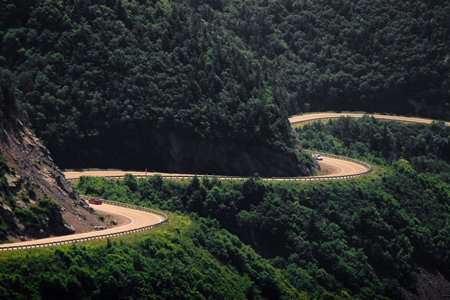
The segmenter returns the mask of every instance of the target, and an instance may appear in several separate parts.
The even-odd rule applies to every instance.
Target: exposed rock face
[[[187,134],[182,134],[178,131],[146,130],[141,129],[127,132],[115,131],[115,140],[110,133],[108,138],[101,138],[90,144],[86,145],[86,149],[101,149],[101,151],[93,151],[88,154],[77,154],[68,160],[60,159],[61,163],[72,169],[79,168],[113,168],[142,170],[146,168],[150,170],[167,172],[230,175],[241,176],[251,176],[256,173],[262,176],[290,176],[309,175],[314,166],[312,161],[308,160],[302,152],[293,150],[282,152],[257,144],[228,141],[203,140]],[[138,144],[142,147],[132,146]],[[108,153],[107,157],[104,153]]]
[[[18,120],[17,109],[12,91],[3,80],[0,84],[0,240],[7,240],[24,239],[92,230],[93,226],[101,224],[94,213],[72,188],[51,158],[48,151],[25,124]]]

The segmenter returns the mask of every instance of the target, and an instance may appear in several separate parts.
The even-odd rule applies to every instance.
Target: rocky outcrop
[[[100,221],[89,207],[72,188],[53,161],[48,151],[23,121],[19,120],[23,118],[18,111],[11,88],[4,78],[0,78],[0,139],[0,240],[16,240],[87,231],[92,230],[95,225],[100,225]]]

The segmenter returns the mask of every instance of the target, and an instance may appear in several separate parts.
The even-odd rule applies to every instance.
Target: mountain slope
[[[8,74],[0,69],[0,240],[6,240],[23,239],[70,233],[74,231],[83,231],[92,230],[94,226],[100,224],[96,216],[66,181],[63,175],[51,159],[48,151],[23,122],[19,120],[19,114]]]
[[[375,0],[298,1],[290,0],[260,1],[256,0],[244,1],[222,1],[225,5],[223,19],[219,21],[246,43],[256,57],[272,59],[272,74],[291,114],[304,111],[345,110],[357,110],[417,115],[439,119],[447,119],[450,114],[450,58],[448,50],[450,46],[450,2],[445,0],[425,1],[421,0],[401,1]]]
[[[160,170],[241,175],[297,175],[311,173],[312,163],[307,156],[295,150],[295,141],[284,111],[280,107],[268,80],[263,61],[258,61],[234,35],[214,25],[202,21],[202,16],[187,4],[164,1],[95,1],[43,1],[18,3],[9,0],[2,15],[0,37],[4,41],[0,51],[0,61],[14,72],[34,129],[49,148],[56,162],[63,168],[92,167],[145,168]]]
[[[311,1],[163,0],[17,1],[5,0],[0,18],[0,65],[12,70],[18,81],[18,86],[36,132],[53,154],[56,162],[64,168],[89,167],[146,168],[164,171],[188,171],[242,175],[257,172],[263,175],[295,175],[309,173],[312,167],[311,160],[293,150],[296,146],[286,115],[311,110],[360,110],[419,115],[446,119],[450,113],[449,1],[377,1],[327,0]]]
[[[13,71],[36,133],[49,148],[58,164],[66,168],[91,167],[145,168],[163,171],[184,171],[241,175],[294,175],[310,173],[312,166],[306,157],[294,151],[296,146],[286,119],[286,115],[311,110],[357,110],[412,114],[445,119],[450,115],[449,1],[374,1],[328,0],[310,1],[164,0],[18,1],[6,0],[0,15],[0,65]]]

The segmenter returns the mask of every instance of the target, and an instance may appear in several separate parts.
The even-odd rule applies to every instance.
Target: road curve
[[[296,177],[278,177],[264,178],[268,180],[276,180],[280,181],[287,180],[300,180],[305,181],[330,179],[337,177],[339,178],[344,177],[353,177],[364,174],[370,171],[370,167],[368,165],[353,161],[336,158],[324,155],[322,160],[318,162],[322,170],[324,170],[327,174],[314,176]],[[159,175],[165,178],[171,178],[175,179],[186,178],[191,178],[195,176],[204,177],[202,176],[213,177],[220,179],[231,179],[242,180],[248,177],[223,176],[219,175],[197,174],[164,173],[158,172],[152,172],[117,170],[83,170],[81,171],[68,171],[64,172],[66,179],[71,180],[78,179],[83,176],[90,177],[107,177],[112,178],[116,177],[118,178],[123,177],[128,174],[138,177],[143,177]]]
[[[111,234],[125,234],[133,230],[145,229],[155,225],[160,224],[165,221],[163,216],[150,212],[119,206],[107,204],[100,205],[91,205],[96,211],[107,214],[114,214],[123,216],[130,221],[126,224],[103,230],[41,239],[7,244],[0,244],[0,251],[5,250],[9,250],[13,247],[24,247],[47,246],[52,243],[62,243],[93,238],[101,238]],[[319,162],[321,169],[328,173],[323,175],[304,177],[276,178],[267,178],[271,180],[324,180],[356,177],[370,172],[370,166],[351,160],[329,156],[324,156],[322,161]],[[134,171],[112,170],[85,170],[81,171],[66,171],[64,174],[68,180],[77,179],[83,176],[110,177],[122,177],[126,174],[131,174],[140,177],[158,175],[170,178],[186,178],[203,175],[150,172]],[[344,112],[340,113],[330,112],[312,113],[293,116],[289,118],[291,125],[295,125],[318,120],[333,119],[341,117],[350,117],[359,118],[367,114],[358,112]],[[431,124],[434,120],[421,118],[376,114],[368,114],[376,119],[423,124]],[[213,176],[220,179],[244,179],[243,177],[221,176]],[[445,122],[446,126],[450,126],[450,122]]]
[[[394,121],[411,123],[422,124],[430,124],[435,120],[423,118],[415,117],[409,117],[392,115],[378,114],[369,114],[362,112],[318,112],[316,113],[309,113],[298,115],[292,116],[288,119],[291,125],[296,125],[313,121],[330,119],[334,119],[342,117],[360,118],[366,115],[373,117],[380,120]],[[450,122],[445,122],[446,126],[450,126]]]
[[[12,243],[0,244],[0,251],[5,250],[11,250],[32,248],[42,246],[49,246],[52,244],[61,243],[65,243],[81,241],[98,237],[107,237],[113,235],[119,235],[129,233],[129,232],[147,228],[163,223],[165,221],[165,217],[152,212],[103,203],[100,205],[90,205],[95,211],[104,214],[120,215],[124,217],[128,220],[125,224],[102,230],[73,234],[26,241]]]
[[[312,176],[306,177],[266,178],[272,180],[319,180],[336,179],[359,176],[368,173],[371,166],[351,160],[337,158],[324,155],[323,160],[319,162],[321,169],[326,171],[325,175]],[[317,112],[291,116],[289,121],[293,126],[309,122],[344,117],[360,118],[366,115],[368,115],[380,120],[396,121],[419,124],[431,124],[434,120],[425,118],[378,114],[367,114],[363,112]],[[159,175],[166,178],[189,178],[195,176],[212,176],[205,174],[183,174],[169,173],[153,172],[114,170],[82,170],[80,171],[68,171],[64,172],[66,178],[70,180],[79,178],[83,176],[108,177],[122,177],[126,174],[131,174],[135,176],[141,177]],[[219,179],[244,179],[243,177],[223,176],[213,176]],[[450,126],[450,122],[445,122],[446,126]]]

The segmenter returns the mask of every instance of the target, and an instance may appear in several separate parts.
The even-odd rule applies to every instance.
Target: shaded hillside
[[[9,77],[4,71],[0,69],[0,240],[9,240],[39,237],[91,230],[93,226],[100,224],[96,216],[88,209],[86,204],[65,180],[63,175],[53,162],[48,151],[23,122],[19,120],[19,115]]]
[[[286,0],[264,1],[253,0],[247,1],[218,1],[225,4],[223,23],[246,43],[258,57],[267,58],[272,61],[272,75],[276,78],[277,88],[286,102],[290,114],[305,111],[340,110],[359,110],[418,115],[447,120],[450,113],[450,41],[450,2],[445,0],[426,1],[422,0],[399,1],[379,0],[324,0],[308,1]]]
[[[291,175],[308,172],[311,163],[291,150],[294,144],[286,118],[287,114],[311,110],[341,109],[379,111],[446,118],[450,113],[449,2],[444,0],[430,1],[354,1],[350,0],[318,1],[159,0],[19,1],[6,0],[2,6],[0,17],[0,64],[14,71],[34,128],[62,167],[112,167],[242,174]]]
[[[307,156],[294,150],[294,139],[285,113],[276,99],[264,60],[258,60],[235,35],[214,24],[201,20],[207,11],[198,12],[184,2],[156,1],[96,1],[48,1],[22,2],[8,1],[2,14],[0,37],[3,41],[0,53],[0,63],[14,71],[34,128],[53,154],[56,162],[63,167],[99,167],[146,168],[159,170],[244,175],[258,174],[275,176],[309,174],[313,164]]]

